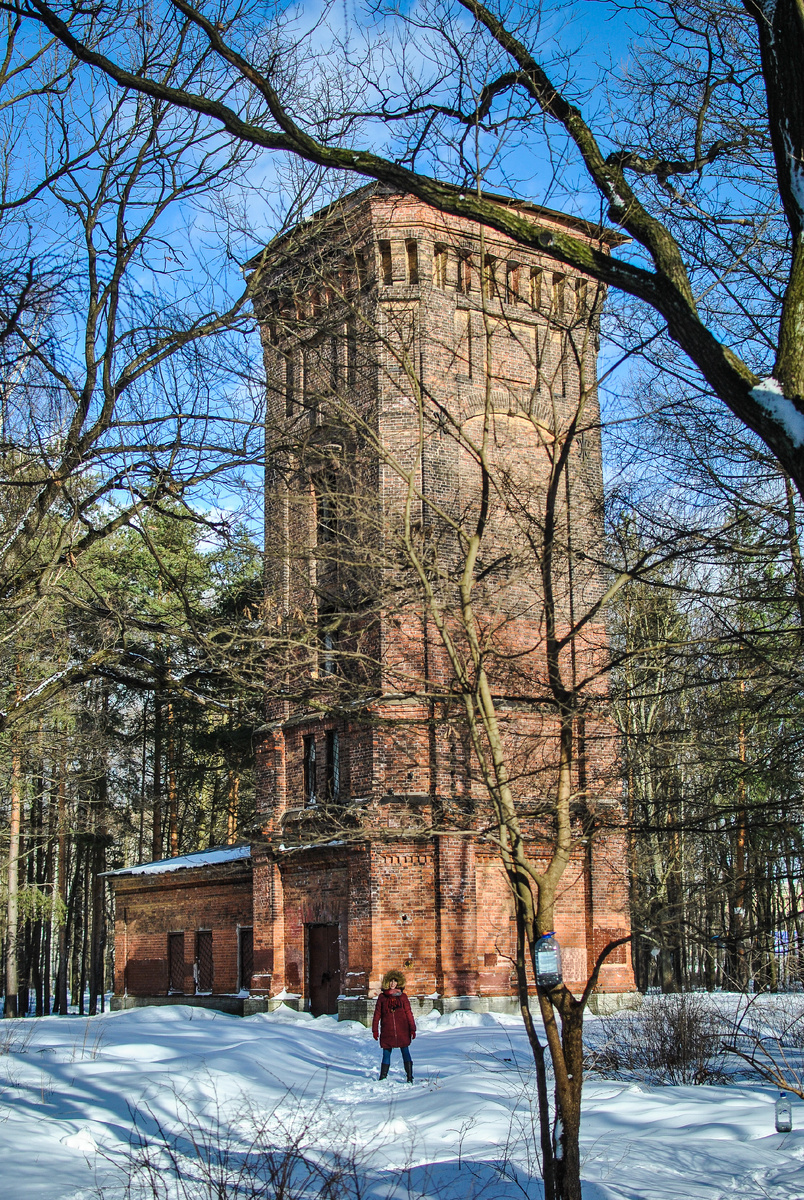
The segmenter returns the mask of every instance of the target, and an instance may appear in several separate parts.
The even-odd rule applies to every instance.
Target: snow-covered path
[[[216,1144],[243,1144],[260,1121],[267,1118],[277,1140],[297,1138],[327,1155],[338,1151],[358,1161],[367,1200],[430,1198],[441,1200],[508,1200],[541,1197],[537,1168],[522,1133],[531,1124],[529,1054],[518,1019],[464,1013],[426,1019],[413,1046],[417,1082],[411,1087],[402,1082],[401,1059],[395,1055],[390,1082],[377,1082],[378,1053],[369,1031],[354,1023],[280,1013],[243,1019],[186,1007],[170,1007],[84,1018],[28,1020],[0,1025],[0,1194],[28,1200],[121,1200],[135,1126],[152,1142],[159,1143],[157,1124],[178,1131],[186,1150],[188,1125],[213,1126]],[[758,1086],[661,1087],[590,1080],[585,1086],[583,1141],[584,1200],[720,1200],[804,1200],[804,1105],[794,1107],[794,1133],[774,1133],[772,1090]],[[181,1200],[208,1200],[200,1183],[181,1195]]]

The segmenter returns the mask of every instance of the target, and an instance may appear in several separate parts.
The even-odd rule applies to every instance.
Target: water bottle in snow
[[[777,1131],[786,1133],[792,1131],[792,1112],[790,1100],[784,1092],[780,1093],[775,1106],[775,1126]]]
[[[561,984],[563,978],[560,947],[552,931],[542,936],[538,941],[536,947],[536,981],[538,986],[549,990]]]

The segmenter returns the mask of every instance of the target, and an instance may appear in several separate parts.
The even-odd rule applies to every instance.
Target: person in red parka
[[[416,1035],[416,1026],[409,1000],[404,992],[405,978],[400,971],[388,971],[382,981],[382,991],[376,1002],[372,1028],[374,1038],[379,1040],[383,1052],[379,1080],[385,1079],[389,1071],[392,1048],[401,1049],[407,1082],[413,1083],[413,1066],[409,1048],[411,1041]]]

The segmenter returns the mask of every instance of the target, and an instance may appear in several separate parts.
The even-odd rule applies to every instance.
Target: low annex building
[[[116,1006],[192,999],[245,1012],[289,1001],[313,1011],[365,1019],[386,969],[402,966],[418,1007],[513,1008],[516,931],[477,749],[468,733],[455,661],[445,650],[444,629],[462,654],[469,638],[461,607],[452,603],[469,531],[483,511],[483,559],[474,567],[475,627],[500,723],[513,794],[535,865],[546,865],[560,741],[550,674],[558,666],[576,698],[571,782],[574,838],[554,917],[568,985],[581,991],[602,947],[629,932],[627,862],[614,729],[607,714],[606,633],[601,605],[602,469],[596,375],[600,286],[494,232],[372,184],[327,208],[272,244],[252,264],[268,379],[266,493],[266,624],[269,634],[267,723],[255,733],[258,773],[257,820],[249,846],[226,847],[110,873],[116,897]],[[550,210],[521,203],[517,215],[609,248],[616,236]],[[613,950],[601,970],[598,994],[616,996],[634,989],[628,943]],[[550,577],[538,547],[550,529]]]

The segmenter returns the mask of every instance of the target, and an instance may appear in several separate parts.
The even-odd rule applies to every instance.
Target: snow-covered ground
[[[389,1082],[377,1081],[379,1053],[369,1031],[358,1024],[296,1014],[287,1009],[246,1019],[180,1006],[138,1010],[90,1018],[46,1018],[0,1024],[0,1194],[22,1200],[120,1200],[154,1196],[182,1200],[327,1196],[329,1200],[436,1200],[535,1200],[542,1194],[532,1150],[530,1055],[518,1018],[463,1013],[425,1018],[413,1047],[417,1079],[412,1087],[402,1081],[401,1058],[395,1053]],[[804,1104],[794,1105],[793,1133],[774,1132],[774,1090],[760,1085],[666,1087],[591,1078],[585,1085],[582,1145],[585,1200],[716,1200],[804,1200]],[[256,1177],[279,1166],[282,1154],[262,1154],[265,1145],[291,1150],[292,1176],[284,1193],[273,1186],[257,1190]],[[222,1192],[203,1180],[217,1173],[231,1182]],[[253,1186],[238,1193],[233,1179]]]

